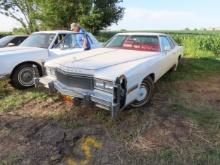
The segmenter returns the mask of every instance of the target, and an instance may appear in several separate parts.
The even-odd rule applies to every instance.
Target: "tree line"
[[[70,29],[70,25],[72,22],[76,22],[89,31],[95,34],[101,30],[108,27],[122,19],[124,14],[124,8],[120,5],[124,0],[0,0],[0,13],[5,15],[14,19],[20,23],[27,34],[29,34],[35,31],[42,30],[66,29]]]

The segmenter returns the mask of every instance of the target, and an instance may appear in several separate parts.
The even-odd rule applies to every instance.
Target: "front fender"
[[[125,73],[125,75],[127,79],[127,88],[126,105],[127,105],[131,103],[136,100],[137,96],[138,96],[139,88],[141,85],[141,84],[146,77],[152,75],[152,74],[156,76],[157,76],[157,71],[155,65],[153,65],[153,63],[150,65],[145,63],[139,65],[134,68],[133,68]]]
[[[11,74],[15,67],[23,63],[29,62],[33,62],[38,64],[41,65],[46,60],[48,55],[47,52],[48,51],[40,51],[42,52],[26,53],[20,54],[16,54],[10,55],[0,56],[0,75],[6,74],[9,75]]]

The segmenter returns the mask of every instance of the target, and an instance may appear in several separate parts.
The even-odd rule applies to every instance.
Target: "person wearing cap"
[[[76,33],[81,33],[77,35],[76,34],[76,39],[79,45],[85,49],[83,50],[90,50],[91,48],[90,41],[89,43],[88,37],[85,30],[84,29],[80,27],[80,25],[76,23],[72,23],[71,26],[71,31],[75,32]]]

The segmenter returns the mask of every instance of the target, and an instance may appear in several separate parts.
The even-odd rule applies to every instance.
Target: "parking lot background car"
[[[0,49],[0,78],[9,75],[13,86],[22,89],[26,88],[33,87],[34,83],[34,75],[37,74],[41,76],[43,75],[43,69],[42,67],[45,61],[48,60],[73,54],[84,51],[84,49],[78,45],[76,41],[76,36],[80,34],[69,31],[45,31],[43,32],[36,32],[34,33],[18,46],[14,47]],[[92,49],[101,47],[102,46],[91,33],[85,33],[88,37],[91,44]],[[32,66],[36,66],[37,70]]]
[[[8,35],[10,36],[6,36],[0,39],[0,48],[6,47],[17,46],[23,42],[28,36],[13,35]]]
[[[79,100],[86,102],[91,102],[96,106],[111,111],[113,117],[117,111],[129,105],[133,107],[140,107],[148,103],[152,97],[154,89],[154,84],[167,72],[171,69],[175,71],[183,54],[183,47],[177,45],[171,37],[165,34],[155,33],[122,33],[115,36],[106,44],[104,48],[99,49],[88,52],[79,53],[77,56],[51,60],[45,64],[46,70],[48,71],[46,76],[40,79],[40,83],[44,84],[51,92],[56,91],[64,95],[71,96],[74,100],[74,102],[79,102]]]

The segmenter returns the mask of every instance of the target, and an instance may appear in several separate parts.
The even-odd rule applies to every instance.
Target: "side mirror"
[[[16,46],[14,43],[8,43],[7,47],[11,47]]]

